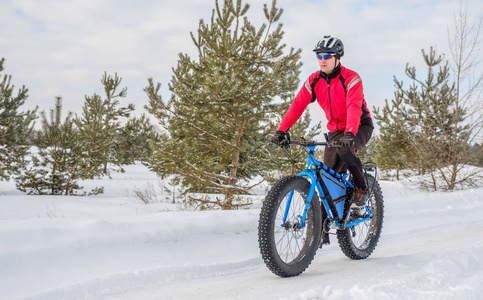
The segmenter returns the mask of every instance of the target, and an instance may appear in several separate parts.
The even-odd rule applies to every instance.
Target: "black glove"
[[[275,144],[276,145],[280,145],[280,144],[283,140],[290,139],[287,136],[287,134],[285,132],[277,130],[275,134],[271,139],[271,143]]]
[[[344,136],[337,141],[337,144],[345,148],[351,148],[354,143],[354,134],[351,132],[347,132]]]

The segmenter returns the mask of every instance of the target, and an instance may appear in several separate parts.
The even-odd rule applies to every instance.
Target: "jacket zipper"
[[[332,113],[331,99],[330,94],[330,84],[331,80],[330,79],[326,82],[328,83],[328,91],[329,105],[331,117],[334,118],[334,117]],[[337,132],[339,130],[338,127],[339,120],[336,117],[336,128]]]

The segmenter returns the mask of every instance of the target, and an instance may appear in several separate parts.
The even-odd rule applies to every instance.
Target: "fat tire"
[[[368,201],[368,206],[373,218],[364,222],[343,230],[337,230],[337,235],[339,246],[344,254],[351,259],[356,260],[364,259],[370,256],[376,247],[379,240],[383,225],[384,205],[382,192],[379,183],[375,180],[373,176],[368,174],[367,182],[369,190],[373,189],[373,193]],[[364,228],[368,229],[366,237],[361,245],[355,245],[354,240],[353,233],[360,234]],[[351,209],[348,206],[347,209]]]
[[[321,206],[316,194],[314,193],[307,216],[306,224],[304,228],[305,238],[298,238],[302,245],[301,249],[299,246],[300,253],[289,262],[284,261],[277,249],[276,230],[282,229],[280,234],[284,234],[293,241],[297,239],[295,230],[282,228],[277,226],[281,226],[281,221],[276,217],[280,209],[285,210],[284,200],[291,191],[296,191],[300,196],[299,201],[306,203],[308,194],[311,186],[308,180],[299,176],[289,176],[281,179],[270,189],[263,203],[259,218],[258,235],[259,248],[263,259],[269,270],[281,277],[289,277],[296,276],[305,271],[312,261],[315,255],[319,245],[322,227]],[[296,204],[292,203],[291,208],[296,209]],[[303,209],[298,213],[303,214]]]

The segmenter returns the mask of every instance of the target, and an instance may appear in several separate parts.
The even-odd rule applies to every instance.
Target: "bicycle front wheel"
[[[319,245],[322,227],[321,220],[321,207],[315,193],[311,201],[305,222],[302,219],[310,187],[310,183],[305,179],[299,176],[288,176],[277,182],[270,190],[263,204],[259,218],[258,237],[259,245],[262,257],[268,268],[275,274],[282,277],[289,277],[299,275],[311,264]]]

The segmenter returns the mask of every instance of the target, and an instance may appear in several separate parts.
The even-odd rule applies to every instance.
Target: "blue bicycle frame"
[[[348,228],[370,219],[371,217],[371,213],[366,205],[365,207],[368,217],[345,224],[343,220],[345,203],[346,187],[354,188],[353,184],[347,180],[347,174],[340,175],[316,159],[314,157],[315,145],[305,145],[301,143],[296,143],[308,149],[307,165],[304,171],[296,175],[310,178],[311,184],[304,210],[299,227],[300,229],[304,226],[308,211],[316,188],[319,195],[328,217],[331,223],[331,227],[334,227],[340,229]],[[289,193],[283,219],[283,224],[285,224],[293,196],[293,190]],[[334,199],[326,183],[335,185],[332,191],[336,190],[335,193],[337,197]],[[331,201],[335,205],[336,212],[334,212],[330,209],[331,203],[328,202]],[[317,171],[319,171],[319,178],[325,178],[331,181],[322,180],[318,180]],[[327,145],[322,142],[317,145]],[[337,216],[333,214],[337,212]],[[336,187],[339,186],[339,191]]]

